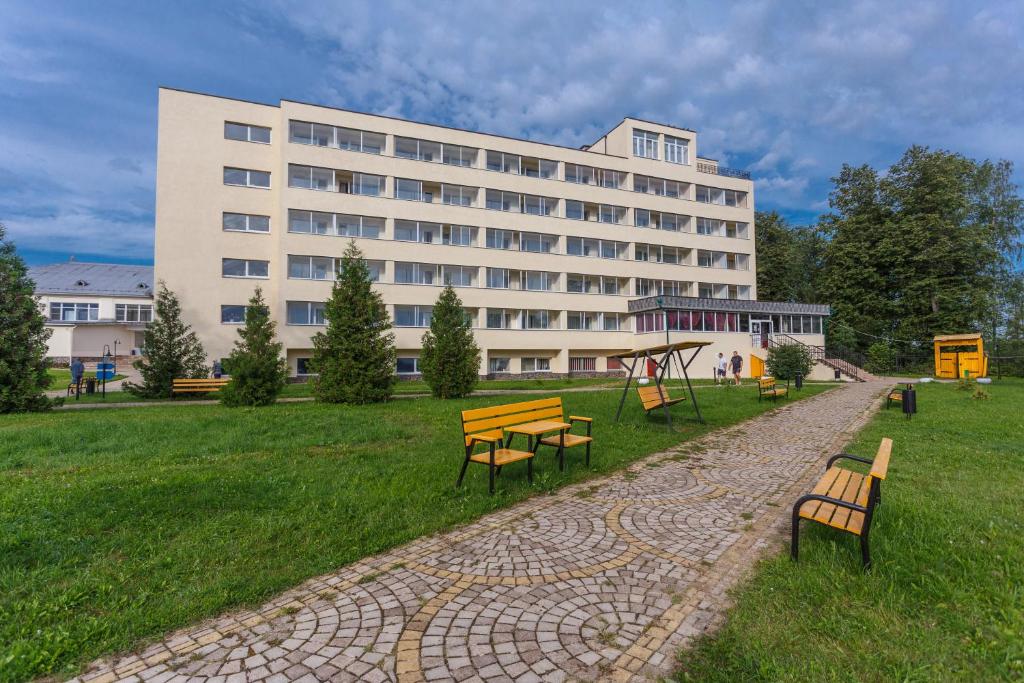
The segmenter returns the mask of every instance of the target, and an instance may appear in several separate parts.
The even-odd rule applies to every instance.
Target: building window
[[[479,192],[479,188],[454,185],[442,184],[441,199],[444,204],[470,207],[475,206],[477,198]]]
[[[519,236],[520,240],[520,251],[539,253],[553,253],[555,249],[555,245],[558,237],[546,234],[522,232]]]
[[[262,188],[270,188],[270,173],[262,171],[229,167],[224,167],[223,172],[224,184],[229,185]]]
[[[296,143],[313,145],[374,154],[382,154],[386,138],[385,134],[292,120],[289,125],[290,141]]]
[[[224,258],[222,261],[222,277],[250,278],[269,278],[269,262],[264,260],[255,260]]]
[[[491,373],[509,373],[510,359],[506,357],[491,357],[488,362],[488,371]]]
[[[398,357],[396,364],[396,372],[400,375],[405,375],[420,374],[419,357]]]
[[[441,161],[445,164],[466,167],[475,167],[478,156],[478,149],[470,147],[455,145],[443,144]]]
[[[626,214],[626,208],[612,205],[600,205],[599,210],[599,222],[619,224],[624,222]]]
[[[635,129],[633,131],[633,150],[634,156],[654,159],[658,159],[658,141],[659,135],[656,133]]]
[[[522,212],[527,214],[549,216],[555,212],[557,205],[557,199],[548,197],[529,195],[523,195],[522,198],[523,203]]]
[[[583,203],[579,201],[570,200],[566,200],[565,205],[565,214],[567,219],[581,220],[585,220],[585,216],[584,212]]]
[[[287,324],[292,325],[325,325],[324,309],[326,305],[322,302],[288,301],[286,304],[286,316]]]
[[[509,270],[504,268],[497,268],[487,267],[487,288],[508,289],[510,281]]]
[[[430,326],[432,314],[432,306],[395,305],[395,309],[394,322],[396,327],[415,327],[424,328]]]
[[[336,264],[334,259],[330,257],[302,256],[288,255],[288,279],[335,280]]]
[[[352,194],[368,196],[379,196],[384,193],[385,185],[385,178],[382,176],[358,173],[353,173]]]
[[[396,220],[395,227],[394,240],[401,241],[418,242],[431,244],[439,242],[441,237],[441,225],[436,223]]]
[[[441,268],[443,284],[450,285],[454,287],[471,287],[475,286],[478,273],[478,267],[474,266],[442,265]]]
[[[592,372],[596,371],[596,357],[569,357],[569,372]]]
[[[598,314],[589,312],[571,311],[567,311],[566,326],[568,330],[590,330],[594,329]]]
[[[521,372],[549,372],[551,368],[550,362],[550,358],[525,357],[521,359]]]
[[[621,322],[618,314],[612,313],[602,313],[602,329],[606,331],[617,331],[621,329]]]
[[[696,224],[696,232],[700,235],[717,235],[720,231],[720,221],[712,219],[702,218],[698,218]]]
[[[665,150],[665,160],[672,163],[688,165],[689,163],[688,144],[687,140],[666,135],[664,144]]]
[[[442,228],[442,243],[447,245],[458,246],[472,246],[476,240],[476,228],[468,226],[447,225]]]
[[[266,233],[270,231],[270,216],[257,215],[223,212],[223,231],[253,232]]]
[[[486,311],[486,327],[489,329],[512,329],[515,317],[514,311],[505,309],[498,309],[488,308]]]
[[[514,233],[511,231],[488,228],[486,232],[486,238],[485,247],[495,249],[502,249],[511,250],[514,242]]]
[[[245,319],[246,306],[242,305],[221,305],[221,323],[226,324],[239,324],[244,323]]]
[[[540,271],[523,271],[522,275],[521,288],[526,290],[539,291],[554,291],[557,285],[557,273],[553,273]]]
[[[635,209],[634,212],[636,227],[650,227],[650,213],[648,210],[640,209]]]
[[[529,310],[524,312],[524,329],[551,329],[552,320],[548,310]]]
[[[55,302],[50,304],[50,321],[98,321],[99,303],[85,303]]]
[[[293,233],[327,235],[333,235],[347,237],[379,238],[384,228],[384,218],[371,217],[343,214],[337,214],[289,209],[288,231]]]
[[[698,250],[697,259],[697,265],[701,267],[713,267],[714,263],[714,257],[713,252]]]
[[[296,359],[297,376],[305,376],[313,374],[311,366],[311,358],[301,357]]]
[[[486,166],[488,170],[496,171],[515,174],[521,174],[521,170],[522,158],[518,155],[488,150],[486,154]]]
[[[225,122],[224,127],[224,135],[226,139],[244,141],[267,144],[271,143],[271,129],[266,127],[230,122]]]
[[[147,323],[152,321],[153,306],[150,304],[115,304],[115,320],[119,322],[132,322]]]

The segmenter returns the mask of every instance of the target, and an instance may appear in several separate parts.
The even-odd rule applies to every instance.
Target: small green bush
[[[809,350],[804,345],[792,344],[769,348],[766,363],[767,373],[777,379],[790,380],[795,379],[796,373],[800,373],[807,377],[811,371],[813,363]]]
[[[881,375],[891,374],[895,371],[896,360],[894,351],[889,345],[883,342],[876,342],[869,347],[867,353],[866,370],[871,373]]]

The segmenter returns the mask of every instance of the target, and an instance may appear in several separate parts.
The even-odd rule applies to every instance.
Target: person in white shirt
[[[728,362],[725,358],[723,353],[720,352],[718,355],[715,382],[718,384],[724,385],[726,381],[727,363]]]

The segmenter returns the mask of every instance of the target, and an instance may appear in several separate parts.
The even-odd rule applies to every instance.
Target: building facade
[[[751,353],[750,303],[756,301],[753,182],[745,175],[698,156],[698,135],[690,130],[628,118],[591,145],[578,149],[289,101],[268,105],[164,88],[160,90],[155,261],[156,277],[179,295],[184,313],[212,357],[227,356],[253,290],[261,286],[277,323],[292,374],[306,374],[312,335],[323,326],[323,302],[328,298],[339,258],[352,238],[364,253],[395,326],[399,375],[417,374],[420,342],[441,287],[451,282],[463,301],[483,353],[481,374],[587,374],[618,370],[607,355],[646,344],[645,338],[666,333],[630,313],[629,300],[662,296],[737,302],[735,316],[714,317],[670,334],[699,335],[715,344],[711,351]],[[822,309],[807,326],[793,333],[820,344]],[[710,361],[695,374],[710,375]]]
[[[48,356],[55,365],[67,365],[72,357],[88,361],[100,360],[106,350],[120,357],[140,355],[145,326],[153,317],[153,266],[89,263],[72,261],[30,268],[29,274],[35,284],[35,293],[51,334],[48,343]]]

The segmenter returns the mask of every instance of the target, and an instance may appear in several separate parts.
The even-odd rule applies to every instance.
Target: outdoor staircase
[[[856,381],[863,382],[875,379],[874,375],[863,369],[864,356],[847,350],[827,349],[823,346],[807,344],[796,338],[784,333],[774,333],[769,338],[769,347],[775,347],[789,345],[797,345],[802,346],[808,350],[813,361],[821,363],[848,376]]]

